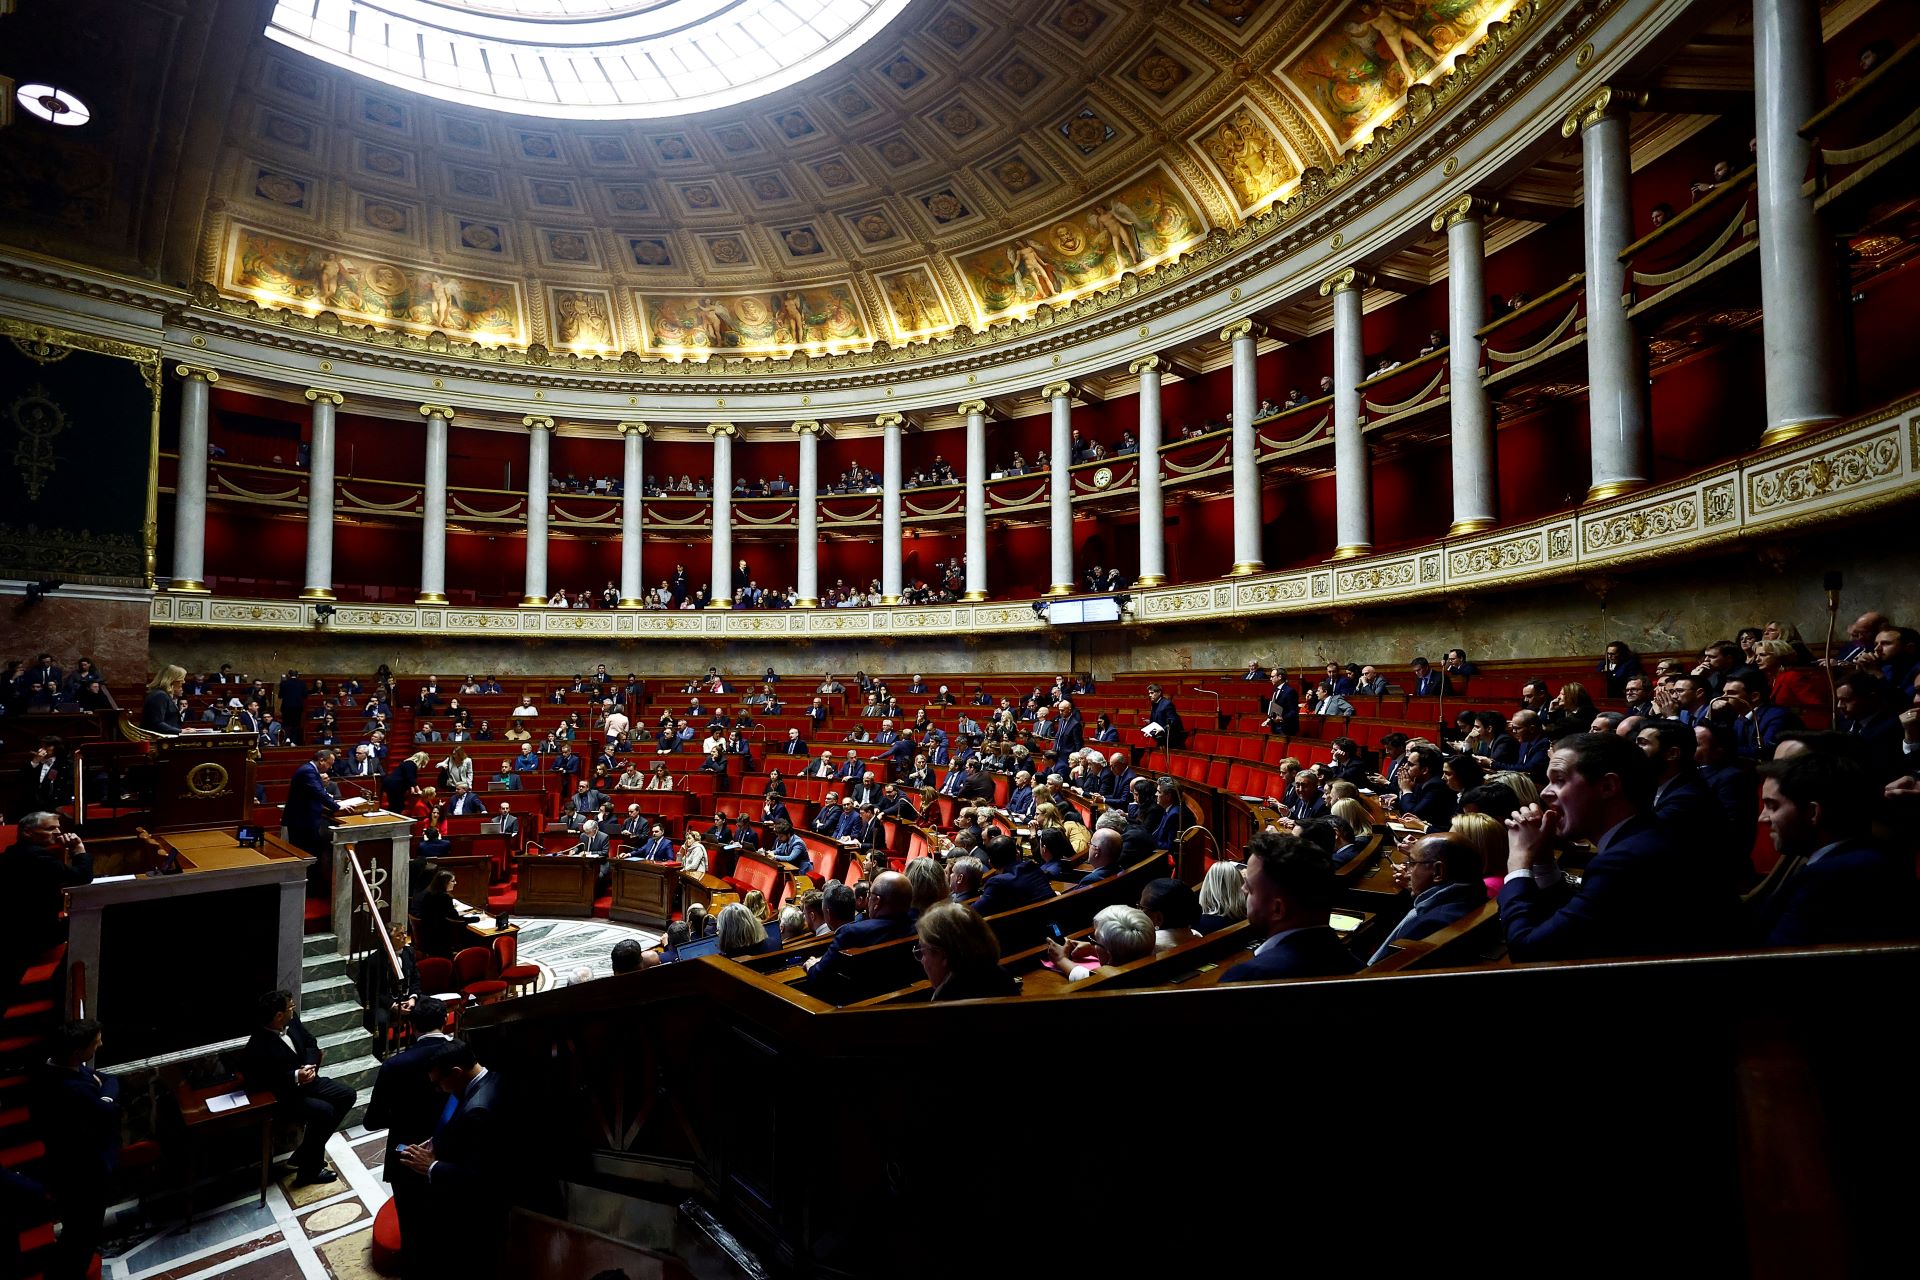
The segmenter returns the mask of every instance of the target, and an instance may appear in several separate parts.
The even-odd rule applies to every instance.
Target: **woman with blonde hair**
[[[1488,775],[1485,780],[1485,785],[1497,785],[1506,788],[1514,797],[1521,807],[1538,802],[1539,796],[1538,786],[1530,775],[1517,772],[1501,772]]]
[[[735,958],[754,954],[762,950],[768,942],[768,936],[760,918],[745,900],[724,906],[717,918],[720,955]],[[758,896],[757,891],[750,891],[749,898]]]
[[[182,696],[187,673],[181,666],[169,665],[160,670],[148,687],[143,703],[141,728],[147,732],[170,735],[181,734],[185,712]]]
[[[707,873],[709,866],[709,856],[698,832],[690,827],[680,849],[677,860],[680,865],[682,875],[696,878]]]
[[[1000,952],[997,938],[983,918],[969,908],[952,902],[937,902],[920,913],[916,926],[917,941],[914,950],[932,989],[932,1001],[946,1001],[1018,995],[1019,982],[999,968]]]
[[[1200,916],[1196,926],[1201,934],[1210,934],[1247,917],[1247,901],[1244,864],[1226,860],[1214,862],[1204,875],[1199,895]]]
[[[756,921],[765,921],[768,917],[767,907],[764,895],[759,889],[749,889],[743,896],[740,904],[750,911]]]
[[[382,783],[385,794],[386,807],[390,812],[403,813],[420,794],[419,777],[421,770],[431,766],[430,756],[424,751],[415,751],[410,756],[396,764],[386,775]]]
[[[1754,645],[1753,656],[1762,679],[1767,681],[1767,694],[1775,705],[1791,711],[1826,710],[1829,704],[1829,688],[1816,670],[1802,662],[1792,643],[1785,639],[1762,639]]]
[[[1457,815],[1448,831],[1449,838],[1468,844],[1478,851],[1489,894],[1497,894],[1504,879],[1508,856],[1507,830],[1504,822],[1488,814],[1474,812]]]
[[[916,911],[923,911],[940,902],[948,900],[949,892],[946,873],[936,858],[922,856],[908,861],[905,865],[904,872],[913,890],[913,906]]]

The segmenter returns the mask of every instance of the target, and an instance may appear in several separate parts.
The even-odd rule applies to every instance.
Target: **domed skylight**
[[[852,53],[887,25],[911,0],[278,0],[267,31],[269,38],[358,74],[445,100],[550,118],[621,119],[679,116],[741,102],[795,83]]]

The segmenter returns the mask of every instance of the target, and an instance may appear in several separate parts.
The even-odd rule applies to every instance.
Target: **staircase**
[[[304,939],[299,1018],[325,1051],[321,1074],[356,1090],[356,1101],[342,1128],[361,1122],[380,1063],[373,1055],[373,1038],[364,1028],[364,1009],[346,958],[337,952],[337,936],[332,933],[310,933]]]

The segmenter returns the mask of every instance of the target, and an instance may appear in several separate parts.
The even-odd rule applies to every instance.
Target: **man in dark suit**
[[[312,757],[294,770],[282,816],[290,841],[298,848],[319,858],[331,857],[330,817],[341,810],[343,802],[336,800],[327,792],[326,780],[335,758],[332,748],[321,747]]]
[[[1021,857],[1018,845],[1011,837],[998,836],[986,842],[981,852],[991,870],[973,906],[978,915],[987,916],[1055,897],[1049,878],[1037,865]]]
[[[852,973],[853,965],[845,953],[911,936],[918,917],[912,906],[912,886],[904,875],[889,870],[875,878],[869,893],[867,918],[840,927],[827,951],[807,965],[807,976],[799,983],[802,990],[814,997],[836,1003],[862,998],[863,991]]]
[[[838,792],[828,791],[823,798],[821,805],[808,825],[815,833],[834,838],[841,823],[844,813]]]
[[[1329,811],[1329,806],[1321,790],[1320,775],[1312,770],[1303,770],[1295,776],[1292,801],[1287,814],[1297,826],[1325,817]]]
[[[1166,696],[1162,686],[1156,683],[1149,685],[1147,690],[1150,703],[1150,723],[1160,727],[1160,731],[1153,735],[1156,747],[1169,746],[1175,751],[1185,747],[1185,731],[1183,723],[1171,699]]]
[[[272,1092],[282,1114],[306,1130],[293,1158],[296,1186],[335,1182],[338,1176],[325,1164],[325,1145],[354,1105],[355,1090],[318,1074],[323,1052],[315,1039],[298,1020],[291,993],[283,989],[267,993],[259,999],[257,1026],[239,1056],[248,1089]]]
[[[279,713],[284,726],[285,741],[290,745],[300,745],[304,740],[304,706],[309,693],[308,687],[297,671],[290,669],[278,686]]]
[[[1130,796],[1132,782],[1141,776],[1130,764],[1126,752],[1114,751],[1108,759],[1106,798],[1111,807],[1124,808]]]
[[[1656,787],[1651,814],[1670,838],[1708,850],[1725,867],[1730,888],[1744,889],[1751,881],[1753,869],[1750,861],[1751,829],[1745,825],[1737,832],[1731,827],[1725,810],[1695,768],[1696,730],[1672,720],[1656,719],[1641,725],[1635,734],[1635,742],[1655,765]]]
[[[1541,726],[1538,712],[1522,709],[1514,713],[1508,720],[1508,733],[1497,738],[1489,749],[1489,758],[1497,769],[1528,774],[1538,786],[1545,781],[1547,758],[1550,745]]]
[[[649,832],[649,824],[642,812],[638,803],[630,803],[616,831],[628,845],[645,840]]]
[[[450,816],[486,816],[486,802],[464,784],[455,783],[452,788],[453,792],[447,811]]]
[[[399,1160],[402,1147],[431,1139],[448,1100],[433,1083],[428,1072],[431,1061],[451,1039],[445,1032],[447,1012],[443,1002],[431,997],[419,997],[407,1017],[415,1038],[410,1046],[385,1060],[375,1079],[364,1122],[369,1130],[387,1129],[383,1176],[390,1185],[400,1219],[403,1244],[403,1275],[431,1275],[436,1261],[425,1249],[433,1227],[424,1219],[426,1182]],[[420,1241],[417,1253],[407,1242]]]
[[[439,1046],[427,1068],[430,1081],[442,1093],[443,1113],[427,1141],[406,1144],[397,1155],[407,1172],[424,1180],[420,1219],[426,1226],[422,1243],[444,1273],[484,1277],[498,1274],[499,1250],[464,1248],[474,1222],[504,1223],[513,1204],[526,1202],[530,1172],[521,1143],[515,1141],[513,1121],[500,1077],[478,1063],[470,1046],[455,1039]]]
[[[1441,694],[1443,686],[1442,675],[1433,671],[1428,660],[1423,657],[1415,657],[1411,664],[1412,679],[1408,691],[1409,696],[1422,697],[1435,697]]]
[[[1733,939],[1733,900],[1723,870],[1708,851],[1689,847],[1669,837],[1650,816],[1655,780],[1653,764],[1637,745],[1614,734],[1579,734],[1555,743],[1539,804],[1525,806],[1510,819],[1508,872],[1500,893],[1501,920],[1512,959],[1522,961],[1675,954],[1713,949]],[[1587,864],[1579,888],[1571,888],[1554,863],[1553,847],[1559,838],[1596,841],[1598,851]]]
[[[117,1080],[93,1070],[91,1063],[101,1047],[100,1025],[88,1019],[61,1024],[51,1037],[50,1057],[32,1076],[33,1119],[47,1149],[38,1176],[58,1208],[62,1229],[53,1275],[81,1277],[87,1275],[102,1236],[109,1178],[118,1162],[123,1116]]]
[[[1291,737],[1298,735],[1300,707],[1298,690],[1284,669],[1276,667],[1273,672],[1273,683],[1267,704],[1265,724],[1270,733]]]
[[[498,807],[495,820],[499,827],[499,834],[513,840],[520,835],[520,819],[513,813],[509,802],[503,800]]]
[[[1329,854],[1308,840],[1272,832],[1260,832],[1249,842],[1246,875],[1249,924],[1264,937],[1251,958],[1234,966],[1220,979],[1223,983],[1290,978],[1338,976],[1353,973],[1360,967],[1328,924],[1336,884]]]
[[[1369,964],[1377,963],[1391,954],[1394,942],[1424,938],[1452,924],[1485,905],[1488,896],[1483,877],[1483,864],[1477,848],[1461,837],[1431,836],[1420,841],[1403,863],[1404,889],[1412,899],[1412,906],[1368,960]]]
[[[859,782],[866,770],[865,763],[859,759],[856,753],[848,750],[844,764],[840,768],[837,775],[842,781],[851,782]]]
[[[1080,713],[1070,701],[1063,700],[1057,704],[1058,719],[1054,737],[1054,749],[1063,756],[1071,752],[1081,750],[1084,746],[1084,722]]]
[[[1914,936],[1916,929],[1916,898],[1912,858],[1891,853],[1874,842],[1871,820],[1879,808],[1881,784],[1866,754],[1848,743],[1815,742],[1811,749],[1762,766],[1762,808],[1782,863],[1747,900],[1749,938],[1757,945],[1779,947],[1889,940]]]
[[[564,746],[554,755],[550,768],[552,772],[572,775],[576,775],[581,772],[581,758],[570,744]]]
[[[1407,747],[1398,776],[1400,792],[1397,798],[1397,812],[1414,815],[1425,822],[1430,830],[1448,830],[1457,807],[1456,797],[1442,775],[1442,757],[1437,748],[1425,744]]]
[[[1835,727],[1859,739],[1876,774],[1884,782],[1903,772],[1903,731],[1897,713],[1888,707],[1889,699],[1883,682],[1873,675],[1855,672],[1839,677],[1835,688],[1836,704],[1839,714]]]

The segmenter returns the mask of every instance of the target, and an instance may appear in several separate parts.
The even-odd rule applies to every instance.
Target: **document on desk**
[[[207,1100],[208,1110],[213,1113],[221,1113],[245,1106],[249,1100],[247,1092],[243,1089],[238,1089],[228,1093],[212,1097]]]

